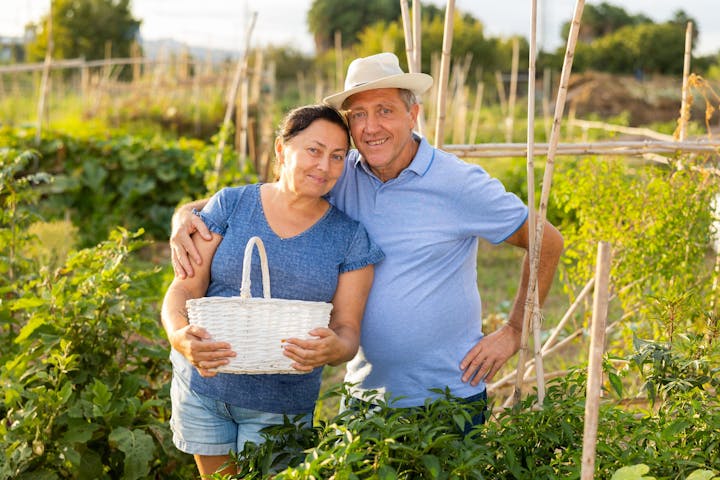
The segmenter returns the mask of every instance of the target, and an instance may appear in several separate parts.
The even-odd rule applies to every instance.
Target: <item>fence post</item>
[[[611,257],[610,245],[606,242],[599,242],[596,269],[596,285],[593,306],[589,360],[585,412],[581,476],[581,480],[591,480],[594,476],[600,397],[603,373],[602,362],[604,348],[609,296],[609,284]]]

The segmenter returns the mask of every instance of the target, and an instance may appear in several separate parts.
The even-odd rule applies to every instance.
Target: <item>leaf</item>
[[[67,431],[64,435],[61,444],[66,444],[79,443],[83,444],[91,439],[93,434],[99,427],[97,424],[88,423],[83,420],[75,420],[71,422]]]
[[[33,332],[42,326],[46,323],[44,317],[40,315],[35,315],[23,326],[18,335],[14,340],[15,343],[18,344],[24,341],[31,336]]]
[[[127,480],[134,480],[147,477],[150,469],[149,464],[153,458],[154,446],[152,437],[143,431],[139,429],[130,430],[124,427],[120,427],[113,430],[110,434],[109,439],[111,446],[115,446],[125,454],[124,471],[123,478]]]
[[[620,376],[611,372],[608,374],[608,378],[611,385],[616,394],[620,398],[622,398],[623,387],[622,382]]]
[[[398,478],[396,470],[392,467],[388,465],[381,465],[377,471],[378,479],[381,480],[394,480]]]
[[[686,480],[713,480],[719,477],[715,477],[715,472],[708,470],[695,470],[688,476]]]
[[[644,464],[639,464],[620,468],[616,471],[611,478],[611,480],[654,480],[654,477],[646,477],[643,475],[650,470],[648,466]]]
[[[431,478],[437,478],[441,472],[440,462],[437,456],[433,455],[423,455],[421,460],[423,464],[429,473]]]
[[[106,169],[100,165],[99,161],[94,159],[95,160],[88,160],[83,163],[83,183],[89,187],[92,191],[97,192],[102,191],[102,185],[108,174]]]

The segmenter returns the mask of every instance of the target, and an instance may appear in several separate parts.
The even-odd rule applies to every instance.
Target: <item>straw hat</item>
[[[344,91],[327,97],[323,99],[324,103],[339,109],[343,102],[353,94],[369,90],[384,88],[399,88],[411,90],[417,95],[424,93],[432,86],[433,80],[431,76],[423,73],[405,73],[400,67],[398,58],[395,54],[386,52],[356,59],[349,65],[346,78]]]

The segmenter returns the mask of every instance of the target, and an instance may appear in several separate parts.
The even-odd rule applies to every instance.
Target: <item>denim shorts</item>
[[[251,441],[260,445],[264,440],[259,430],[266,427],[285,423],[283,414],[263,412],[231,405],[194,392],[190,389],[186,379],[174,372],[171,387],[172,413],[170,423],[173,434],[173,442],[180,451],[195,455],[227,455],[230,451],[241,452],[246,442]],[[308,414],[299,421],[309,426],[312,425],[312,414]]]

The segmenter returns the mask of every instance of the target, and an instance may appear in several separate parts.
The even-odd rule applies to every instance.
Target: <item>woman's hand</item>
[[[187,359],[198,371],[204,377],[211,377],[217,374],[216,368],[228,364],[230,358],[236,355],[231,349],[230,343],[224,342],[219,342],[211,340],[209,333],[203,328],[196,325],[188,325],[173,332],[170,339],[171,345]]]
[[[308,372],[312,371],[314,368],[328,364],[332,365],[342,363],[348,356],[348,351],[353,348],[330,328],[317,328],[310,331],[309,334],[316,338],[310,339],[291,338],[286,341],[284,348],[284,355],[293,360],[292,367],[299,371]]]

